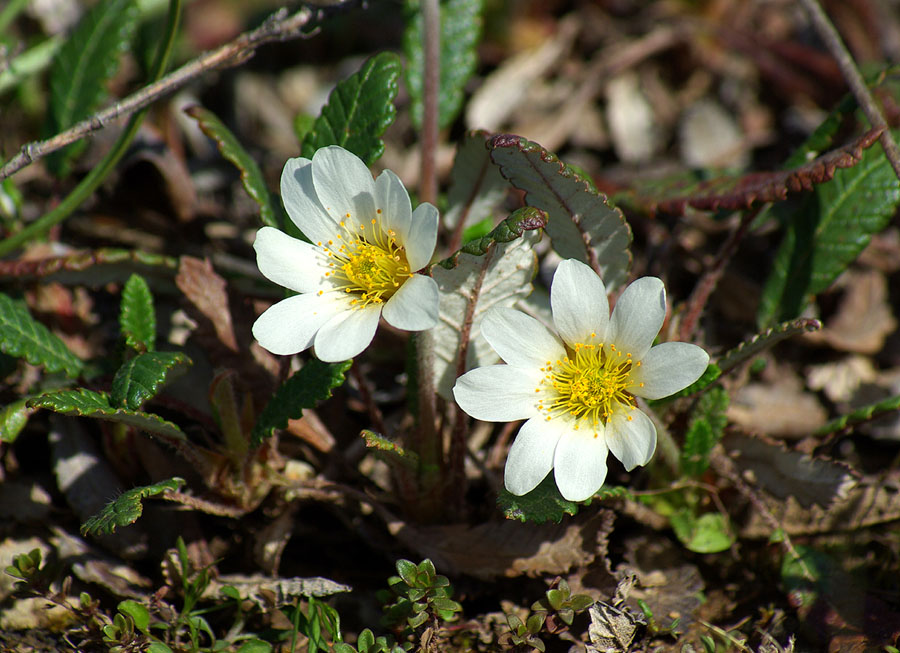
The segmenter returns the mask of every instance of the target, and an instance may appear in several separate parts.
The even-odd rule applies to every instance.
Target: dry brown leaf
[[[471,527],[465,524],[456,524],[417,528],[410,525],[396,525],[392,530],[397,537],[421,556],[431,558],[437,568],[450,575],[463,573],[484,580],[490,580],[501,576],[514,577],[524,575],[535,577],[545,574],[563,574],[575,567],[588,566],[597,556],[599,538],[605,540],[612,528],[613,517],[611,511],[602,510],[582,523],[567,521],[557,524],[524,524],[516,521],[490,522]]]
[[[279,607],[295,603],[296,599],[301,596],[322,597],[352,591],[351,587],[322,577],[298,578],[274,578],[260,574],[253,575],[227,574],[211,580],[202,597],[219,597],[222,587],[229,586],[236,588],[243,599],[253,601],[262,609],[272,605]]]
[[[857,483],[848,466],[838,462],[810,457],[802,453],[789,450],[782,444],[760,437],[731,432],[722,439],[722,444],[731,459],[746,478],[771,495],[779,499],[794,498],[801,506],[808,508],[815,504],[826,506],[846,496]]]
[[[807,383],[812,390],[823,390],[828,399],[834,402],[849,402],[863,383],[872,383],[879,377],[869,357],[854,355],[837,361],[811,366],[807,371]]]
[[[802,384],[798,377],[786,367],[768,370],[764,382],[748,384],[736,392],[726,414],[730,421],[740,426],[743,430],[787,437],[805,437],[823,425],[828,417],[816,396],[803,390]]]
[[[809,334],[806,338],[815,342],[824,342],[839,350],[865,354],[875,354],[883,349],[886,337],[896,329],[897,323],[889,302],[887,282],[884,274],[876,270],[849,271],[844,274],[845,293],[837,313],[820,331]]]
[[[212,325],[220,341],[231,351],[237,352],[238,348],[229,307],[225,280],[214,271],[210,262],[206,259],[202,260],[187,256],[181,256],[179,270],[175,280],[178,287],[193,305]]]

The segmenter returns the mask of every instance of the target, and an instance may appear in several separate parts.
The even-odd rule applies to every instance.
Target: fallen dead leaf
[[[823,425],[827,418],[826,412],[814,394],[805,391],[799,378],[787,366],[770,365],[762,382],[751,383],[738,390],[733,397],[727,412],[728,419],[740,426],[743,430],[787,437],[805,437]]]

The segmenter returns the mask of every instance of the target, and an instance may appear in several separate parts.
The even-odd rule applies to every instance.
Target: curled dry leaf
[[[722,444],[745,478],[751,481],[774,497],[781,499],[792,497],[802,506],[808,508],[815,504],[825,507],[840,499],[847,497],[849,492],[857,483],[848,465],[821,458],[813,458],[800,452],[788,450],[784,445],[762,437],[755,437],[733,432],[726,434]]]
[[[303,578],[299,577],[285,578],[272,578],[261,574],[255,575],[225,574],[213,579],[204,592],[203,597],[219,597],[222,587],[229,586],[236,588],[243,599],[253,601],[260,609],[266,609],[270,606],[281,607],[294,604],[297,598],[301,596],[322,597],[351,591],[352,587],[321,577]]]
[[[178,273],[175,278],[176,284],[199,313],[211,323],[219,340],[231,351],[237,352],[238,348],[229,307],[225,280],[216,273],[208,259],[202,260],[183,255],[180,260]]]
[[[612,514],[602,509],[584,522],[565,521],[559,524],[522,524],[511,521],[485,523],[472,527],[465,524],[456,524],[419,528],[406,524],[397,524],[392,528],[397,537],[421,556],[431,558],[436,567],[449,574],[465,574],[484,580],[525,575],[535,577],[545,574],[563,574],[573,568],[586,566],[594,560],[598,550],[606,550],[596,542],[605,541],[612,529]]]

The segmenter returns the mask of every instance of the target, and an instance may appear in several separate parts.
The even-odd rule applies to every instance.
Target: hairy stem
[[[440,11],[439,0],[422,0],[423,26],[424,80],[423,117],[421,143],[422,156],[420,193],[422,201],[435,204],[437,196],[436,156],[439,129],[438,125],[439,113],[438,108],[440,84]]]

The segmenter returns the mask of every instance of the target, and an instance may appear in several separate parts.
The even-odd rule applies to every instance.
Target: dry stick
[[[836,29],[821,6],[818,0],[800,0],[807,11],[817,32],[836,61],[853,94],[869,120],[873,128],[884,128],[879,138],[886,156],[896,174],[900,179],[900,151],[882,115],[856,65]]]
[[[745,213],[736,229],[723,244],[712,265],[706,272],[699,282],[688,300],[684,318],[680,326],[678,341],[689,341],[692,337],[701,314],[710,296],[715,289],[724,271],[725,267],[734,254],[738,245],[746,233],[750,225],[759,213],[761,206]]]
[[[5,179],[33,162],[90,134],[105,127],[111,122],[122,116],[126,116],[148,106],[162,97],[175,91],[203,74],[216,69],[238,65],[250,59],[258,47],[269,42],[290,40],[302,36],[301,29],[311,20],[312,12],[305,8],[289,16],[286,8],[273,13],[259,28],[243,34],[227,44],[186,64],[157,82],[149,85],[103,111],[46,140],[28,143],[0,169],[0,180]]]
[[[377,432],[383,435],[387,435],[386,427],[383,419],[383,415],[374,399],[372,391],[371,385],[361,370],[358,362],[354,361],[350,371],[357,384],[360,395],[366,407],[368,413],[373,425]]]

